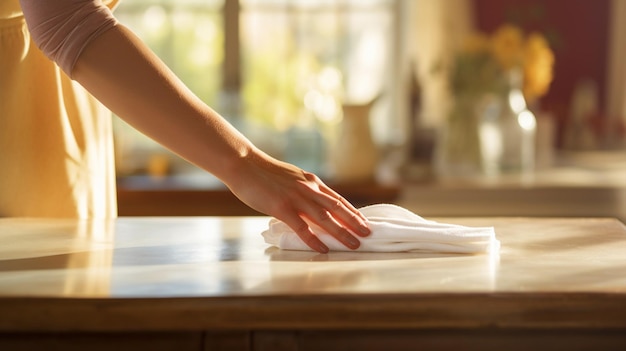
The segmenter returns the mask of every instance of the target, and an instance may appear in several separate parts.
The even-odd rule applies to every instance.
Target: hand
[[[307,221],[317,225],[352,250],[359,247],[360,243],[356,236],[364,237],[370,234],[365,217],[346,200],[326,185],[314,174],[304,171],[293,165],[276,160],[265,154],[259,152],[250,154],[245,158],[237,172],[237,179],[227,184],[233,193],[246,204],[256,210],[274,217],[284,222],[310,247],[314,250],[325,254],[330,250],[312,231]]]

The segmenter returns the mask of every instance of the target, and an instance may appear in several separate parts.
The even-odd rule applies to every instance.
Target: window
[[[395,0],[389,0],[144,0],[124,1],[115,12],[119,20],[136,32],[200,98],[219,112],[262,149],[276,157],[295,163],[308,170],[324,174],[326,154],[332,150],[341,119],[341,104],[345,101],[363,103],[380,96],[372,115],[373,136],[380,143],[393,142],[400,124],[393,114],[394,79],[392,54],[395,34]],[[156,173],[164,158],[175,172],[194,172],[194,168],[173,156],[120,121],[115,123],[119,175],[125,175],[144,172],[150,168]],[[285,147],[293,138],[304,136],[306,145],[301,148]]]

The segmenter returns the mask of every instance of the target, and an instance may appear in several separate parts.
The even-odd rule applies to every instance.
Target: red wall
[[[574,87],[579,80],[587,78],[593,79],[598,85],[601,108],[604,109],[606,96],[607,52],[609,38],[610,0],[474,0],[477,25],[480,30],[490,32],[506,21],[514,22],[522,27],[525,31],[538,30],[544,33],[552,42],[555,55],[554,79],[549,92],[541,101],[542,108],[554,112],[558,129],[561,133],[567,121],[570,99]],[[560,144],[560,132],[557,136],[557,144]]]

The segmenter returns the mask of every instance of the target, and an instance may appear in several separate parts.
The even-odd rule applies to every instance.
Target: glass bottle
[[[512,69],[506,73],[504,88],[499,94],[495,94],[485,106],[479,128],[483,172],[489,176],[495,176],[506,173],[530,174],[534,171],[535,157],[535,147],[536,119],[534,115],[527,107],[522,91],[522,73],[520,69]]]

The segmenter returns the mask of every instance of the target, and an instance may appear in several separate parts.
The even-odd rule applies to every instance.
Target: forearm
[[[237,162],[254,150],[252,144],[215,112],[195,96],[132,32],[119,24],[104,33],[86,47],[78,59],[71,75],[97,98],[119,116],[136,128],[189,161],[210,172],[225,181],[231,179],[237,168]]]

